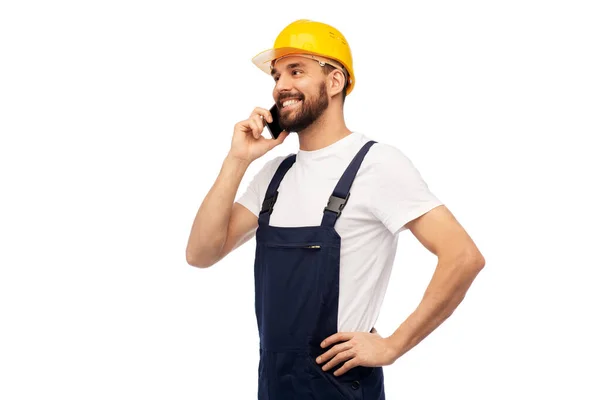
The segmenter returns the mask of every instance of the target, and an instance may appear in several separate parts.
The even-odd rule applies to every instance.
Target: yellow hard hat
[[[312,56],[319,61],[318,56],[336,61],[342,65],[349,75],[346,96],[352,91],[355,85],[355,81],[351,51],[346,39],[338,30],[331,26],[323,23],[303,19],[291,23],[280,32],[275,41],[273,48],[262,52],[252,58],[252,62],[263,71],[270,75],[272,62],[282,57],[295,54]]]

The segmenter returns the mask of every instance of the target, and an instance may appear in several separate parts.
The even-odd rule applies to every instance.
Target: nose
[[[283,73],[279,76],[275,86],[275,91],[277,92],[290,91],[292,86],[291,81],[292,83],[291,77],[287,75],[289,74]]]

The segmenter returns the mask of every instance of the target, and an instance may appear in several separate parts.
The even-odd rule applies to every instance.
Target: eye
[[[292,71],[292,75],[297,75],[302,73],[302,71],[300,70],[296,70],[298,69]]]

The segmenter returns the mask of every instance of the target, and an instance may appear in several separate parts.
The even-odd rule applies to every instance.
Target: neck
[[[324,113],[312,124],[304,130],[298,133],[300,150],[307,151],[313,151],[326,147],[351,134],[353,132],[347,128],[342,111],[336,110],[330,105]]]

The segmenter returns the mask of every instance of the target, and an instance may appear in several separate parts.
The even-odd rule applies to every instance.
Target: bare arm
[[[209,267],[226,255],[222,253],[226,244],[230,247],[227,252],[229,252],[251,238],[251,234],[257,222],[256,216],[239,204],[234,204],[234,199],[242,179],[249,165],[246,161],[235,158],[228,154],[224,161],[219,175],[199,208],[193,223],[186,250],[186,259],[189,265],[200,267]],[[237,243],[242,239],[242,243]]]
[[[440,206],[410,222],[407,226],[419,241],[430,251],[438,257],[437,267],[421,301],[416,309],[389,338],[396,360],[419,343],[451,315],[464,298],[468,289],[477,275],[485,265],[485,260],[468,234],[445,206]]]
[[[264,128],[264,119],[272,122],[272,117],[267,109],[256,108],[247,120],[237,123],[234,128],[231,149],[224,161],[217,179],[201,204],[193,222],[186,249],[186,260],[188,264],[196,267],[205,268],[215,264],[233,250],[251,238],[258,224],[257,217],[240,204],[234,203],[234,199],[242,179],[248,167],[252,162],[283,142],[288,135],[284,130],[277,139],[267,139],[260,135]]]
[[[343,365],[333,374],[338,376],[359,365],[368,366],[381,366],[391,364],[419,343],[451,315],[462,300],[474,279],[485,264],[485,260],[469,236],[445,206],[439,206],[407,224],[408,228],[427,249],[438,256],[438,264],[433,276],[418,307],[399,327],[391,336],[383,339],[375,329],[370,332],[338,332],[325,339],[321,344],[322,348],[332,347],[317,358],[316,363],[323,364],[323,369],[327,370],[343,361]]]

